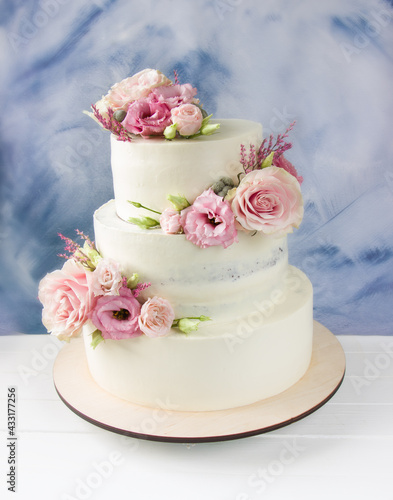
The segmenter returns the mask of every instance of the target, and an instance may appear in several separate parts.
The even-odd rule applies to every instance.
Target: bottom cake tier
[[[159,338],[140,337],[123,340],[104,340],[94,350],[91,346],[91,335],[95,328],[89,322],[82,328],[89,370],[94,380],[100,387],[119,398],[144,406],[175,411],[207,411],[233,408],[250,404],[280,393],[296,383],[306,372],[311,360],[313,323],[313,302],[312,285],[306,276],[296,268],[289,266],[285,289],[273,290],[269,298],[251,303],[249,313],[229,322],[205,322],[197,331],[186,335],[173,330],[168,336]]]

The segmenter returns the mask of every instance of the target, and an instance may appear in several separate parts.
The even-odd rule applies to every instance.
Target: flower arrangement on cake
[[[118,340],[145,335],[149,337],[161,337],[169,334],[172,328],[177,328],[180,332],[187,333],[197,330],[199,323],[211,319],[205,316],[180,318],[176,320],[172,306],[165,298],[154,296],[143,302],[139,297],[141,292],[150,286],[150,283],[140,283],[137,272],[129,277],[123,276],[119,264],[111,259],[106,259],[102,257],[89,237],[77,230],[78,234],[84,242],[83,248],[69,238],[59,235],[65,242],[65,253],[59,256],[67,259],[62,269],[49,273],[39,283],[39,299],[43,306],[42,320],[44,325],[50,333],[65,341],[80,335],[83,326],[89,319],[96,328],[92,335],[92,346],[96,347],[100,342],[106,339]]]
[[[129,200],[133,206],[149,210],[159,215],[159,219],[150,217],[133,217],[128,220],[143,229],[152,229],[160,227],[166,234],[177,234],[184,233],[188,240],[202,248],[219,245],[225,248],[238,241],[236,231],[260,232],[266,235],[282,236],[291,232],[300,225],[304,212],[303,201],[300,185],[303,181],[292,164],[284,157],[284,153],[293,146],[286,140],[295,123],[292,123],[285,133],[278,135],[275,141],[272,135],[261,143],[258,149],[252,144],[247,152],[243,144],[240,153],[240,162],[244,170],[237,175],[237,184],[229,177],[222,177],[195,199],[192,204],[183,196],[167,195],[173,207],[160,212],[152,210],[138,202]]]
[[[183,234],[188,241],[202,249],[220,245],[225,249],[238,242],[238,231],[248,232],[251,236],[258,232],[270,237],[281,237],[293,231],[302,221],[304,210],[300,184],[304,181],[283,154],[293,146],[287,139],[294,123],[283,134],[263,140],[259,147],[240,145],[239,159],[242,169],[235,178],[221,177],[192,201],[181,195],[168,194],[167,199],[173,205],[160,212],[152,209],[135,200],[128,200],[134,207],[154,212],[154,217],[132,217],[127,221],[145,230],[160,228],[167,235]],[[92,347],[107,339],[119,340],[144,335],[148,337],[161,337],[169,334],[173,327],[184,334],[197,330],[200,323],[211,319],[206,316],[176,318],[169,300],[155,296],[142,300],[141,292],[149,287],[151,283],[139,282],[138,273],[124,277],[120,264],[101,255],[89,237],[78,231],[76,232],[84,242],[82,247],[69,238],[59,235],[66,243],[65,263],[61,269],[47,274],[39,283],[39,299],[43,305],[42,322],[49,332],[66,341],[81,334],[83,325],[90,321],[96,329],[92,334]],[[161,136],[165,141],[178,137],[191,138],[201,135],[210,135],[219,128],[219,124],[209,124],[209,117],[196,98],[197,90],[187,83],[180,85],[176,75],[174,83],[158,70],[146,69],[114,85],[106,95],[92,107],[94,112],[89,114],[121,141],[130,141],[135,137]]]
[[[262,142],[258,149],[252,144],[247,152],[245,147],[241,145],[240,160],[243,170],[237,177],[237,185],[230,177],[222,177],[202,193],[191,203],[183,196],[168,195],[167,199],[173,206],[160,212],[152,210],[138,202],[130,201],[135,207],[150,210],[160,217],[131,217],[128,221],[147,231],[159,227],[167,234],[184,234],[187,240],[201,248],[221,245],[224,249],[238,241],[238,231],[246,231],[252,235],[259,231],[267,236],[282,236],[292,231],[301,223],[304,211],[300,185],[303,181],[292,164],[284,157],[284,152],[291,148],[292,144],[286,141],[293,124],[283,134],[278,136],[275,142],[272,136]],[[59,235],[66,243],[65,249],[69,254],[62,254],[66,261],[62,269],[48,274],[39,283],[39,299],[43,305],[42,322],[49,332],[66,341],[79,335],[85,322],[90,321],[96,329],[92,334],[92,346],[96,347],[102,340],[109,339],[118,340],[145,335],[149,337],[161,337],[169,334],[173,327],[184,333],[197,330],[200,323],[211,319],[205,316],[176,318],[170,302],[162,297],[153,296],[142,302],[139,294],[149,287],[150,283],[140,283],[137,272],[127,277],[122,274],[119,263],[102,257],[89,237],[77,230],[84,243],[83,248],[69,238]]]
[[[218,130],[219,124],[208,123],[211,117],[203,108],[196,97],[197,89],[188,83],[180,84],[175,72],[175,82],[173,82],[160,71],[153,69],[146,69],[113,85],[106,95],[92,106],[93,112],[85,112],[113,134],[121,141],[132,141],[133,136],[139,136],[146,138],[153,136],[162,136],[169,140],[175,139],[177,137],[192,138],[202,135],[209,135]]]

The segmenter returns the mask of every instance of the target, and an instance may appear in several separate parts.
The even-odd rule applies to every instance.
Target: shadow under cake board
[[[221,441],[248,437],[271,431],[290,424],[309,415],[325,404],[335,393],[341,385],[345,372],[345,355],[340,343],[330,331],[318,322],[314,321],[313,351],[310,365],[304,376],[294,385],[285,391],[273,397],[246,406],[225,410],[202,412],[183,412],[145,407],[134,404],[118,398],[101,389],[93,380],[88,368],[82,339],[74,339],[62,348],[55,361],[53,372],[55,388],[63,402],[80,417],[97,426],[113,432],[138,438],[166,442],[188,443]]]

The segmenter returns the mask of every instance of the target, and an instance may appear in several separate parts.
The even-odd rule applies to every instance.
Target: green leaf
[[[184,333],[188,334],[189,333],[193,331],[197,331],[200,322],[207,321],[211,320],[211,318],[201,315],[203,316],[197,317],[187,317],[178,319],[174,321],[172,326],[177,328]]]
[[[176,210],[180,211],[190,206],[190,204],[187,199],[183,196],[180,195],[176,196],[172,195],[168,195],[167,198],[172,204]]]
[[[201,128],[202,128],[209,123],[210,119],[213,115],[214,114],[210,114],[210,115],[204,117],[201,124]]]
[[[149,217],[145,217],[135,218],[131,217],[130,219],[129,217],[129,222],[138,226],[142,229],[149,229],[154,228],[160,226],[160,222],[155,219]]]
[[[83,248],[83,252],[90,260],[94,267],[96,267],[98,263],[98,262],[103,259],[96,249],[92,248],[91,247],[87,241],[85,241]]]
[[[270,167],[272,164],[274,155],[274,151],[273,151],[264,159],[261,165],[261,169],[262,168]]]
[[[92,346],[94,350],[100,342],[104,340],[104,339],[100,330],[96,329],[91,335],[92,335],[92,339],[91,346]]]
[[[210,135],[220,128],[220,124],[211,124],[209,123],[210,119],[213,115],[211,114],[207,116],[202,120],[202,122],[201,127],[199,133],[203,135]]]
[[[210,135],[220,128],[220,124],[216,123],[218,124],[208,124],[200,129],[200,133],[203,135]]]

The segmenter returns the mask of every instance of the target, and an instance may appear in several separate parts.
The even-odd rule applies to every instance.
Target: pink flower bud
[[[163,231],[168,234],[177,234],[182,232],[182,228],[180,218],[181,220],[180,212],[170,208],[164,210],[160,217],[160,225]]]

